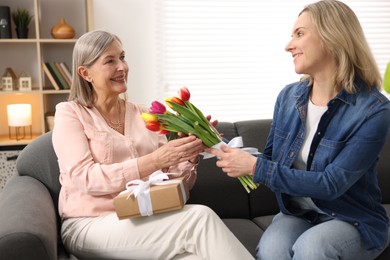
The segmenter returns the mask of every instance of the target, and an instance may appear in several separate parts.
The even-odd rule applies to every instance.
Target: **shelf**
[[[9,91],[3,91],[0,80],[0,148],[8,147],[12,146],[17,147],[29,144],[35,138],[48,131],[48,126],[46,122],[46,115],[54,112],[56,104],[67,100],[70,90],[55,90],[42,68],[42,64],[46,62],[65,62],[69,68],[71,67],[73,47],[79,37],[89,30],[88,15],[90,11],[91,0],[1,0],[1,5],[9,6],[11,13],[18,8],[25,8],[34,16],[29,25],[29,33],[27,39],[17,39],[13,21],[10,19],[12,39],[0,39],[0,50],[1,54],[0,65],[0,78],[7,67],[11,67],[17,77],[23,72],[28,73],[31,78],[32,87],[32,91],[21,91],[17,90]],[[10,140],[8,134],[8,128],[7,105],[16,103],[27,103],[32,105],[32,129],[33,139],[15,140]],[[75,29],[76,34],[74,39],[55,39],[51,37],[51,28],[60,22],[62,18]]]
[[[37,43],[37,39],[0,39],[0,43],[19,43],[17,44],[22,43]]]
[[[26,145],[30,143],[35,139],[41,135],[38,134],[33,134],[31,139],[12,140],[10,140],[8,135],[1,135],[0,138],[0,146],[13,146]]]

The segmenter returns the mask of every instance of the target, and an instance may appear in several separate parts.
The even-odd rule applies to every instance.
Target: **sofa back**
[[[194,187],[191,192],[190,198],[188,203],[208,205],[220,216],[224,218],[252,218],[256,216],[270,215],[279,212],[274,195],[267,187],[260,185],[259,188],[249,194],[243,188],[238,180],[227,176],[215,164],[215,158],[205,160],[201,160],[198,167],[198,179]],[[56,155],[52,145],[51,132],[48,132],[36,139],[23,149],[18,158],[16,166],[19,175],[24,175],[33,177],[43,183],[49,191],[56,209],[58,205],[58,198],[60,189],[59,176],[59,169]],[[253,120],[241,121],[233,123],[227,122],[220,122],[217,127],[218,131],[224,134],[224,137],[230,140],[236,136],[243,136],[244,147],[256,147],[261,152],[264,148],[271,124],[271,119],[265,119],[263,120]],[[378,179],[382,192],[382,199],[383,203],[390,204],[390,131],[388,137],[380,156],[378,163]]]
[[[256,216],[269,215],[277,213],[278,209],[274,194],[266,187],[261,185],[254,191],[252,191],[248,194],[237,179],[228,177],[220,168],[216,167],[216,158],[201,160],[198,167],[198,178],[196,183],[190,194],[189,204],[202,204],[210,207],[222,218],[245,218],[250,219]],[[261,152],[264,148],[271,124],[271,119],[265,119],[263,120],[249,120],[232,123],[228,122],[221,122],[217,125],[217,129],[226,139],[230,140],[237,136],[242,136],[245,147],[256,147]]]
[[[377,170],[378,170],[378,179],[379,185],[381,189],[382,195],[382,203],[386,204],[390,204],[390,133],[389,131],[387,138],[387,140],[380,154]]]

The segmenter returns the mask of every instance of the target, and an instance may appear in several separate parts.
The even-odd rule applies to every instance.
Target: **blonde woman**
[[[377,160],[389,131],[390,123],[390,104],[388,99],[380,93],[381,78],[357,17],[351,9],[343,3],[335,0],[324,0],[306,6],[299,15],[292,30],[292,37],[285,49],[292,54],[296,73],[307,75],[299,82],[293,83],[285,87],[278,96],[275,107],[272,125],[264,153],[257,158],[239,150],[224,147],[222,152],[215,150],[208,150],[223,159],[216,162],[229,176],[236,177],[252,172],[254,181],[267,186],[275,192],[280,210],[262,236],[257,249],[257,257],[262,260],[309,259],[321,260],[330,259],[374,259],[389,245],[389,221],[384,208],[381,204],[381,195],[376,176]]]

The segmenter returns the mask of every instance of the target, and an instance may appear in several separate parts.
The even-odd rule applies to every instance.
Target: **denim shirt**
[[[310,197],[318,208],[329,216],[352,224],[358,229],[367,249],[382,249],[386,246],[389,222],[384,208],[381,203],[381,192],[378,185],[376,173],[377,159],[384,144],[390,128],[390,101],[375,88],[368,90],[361,81],[356,80],[357,92],[352,95],[343,90],[328,103],[328,110],[321,118],[316,135],[313,140],[308,160],[308,169],[304,170],[293,169],[293,163],[304,141],[307,106],[311,89],[307,81],[294,83],[287,86],[282,90],[276,101],[272,125],[264,152],[257,160],[254,176],[254,181],[261,183],[269,187],[276,195],[281,212],[288,214],[297,213],[288,204],[289,196]]]

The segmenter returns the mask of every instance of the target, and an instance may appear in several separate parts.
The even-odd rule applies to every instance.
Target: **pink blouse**
[[[59,103],[56,107],[55,124],[53,131],[53,144],[58,160],[60,171],[60,182],[62,186],[59,197],[59,212],[62,219],[74,217],[91,217],[114,211],[113,198],[124,189],[127,182],[136,179],[140,179],[138,167],[137,158],[150,153],[167,142],[166,137],[147,130],[140,114],[149,110],[145,107],[127,102],[126,103],[124,131],[123,135],[110,128],[96,108],[87,108],[72,101]],[[188,185],[192,187],[196,179],[196,166],[188,162],[184,162],[174,167],[170,167],[168,171],[171,177],[187,176]]]

